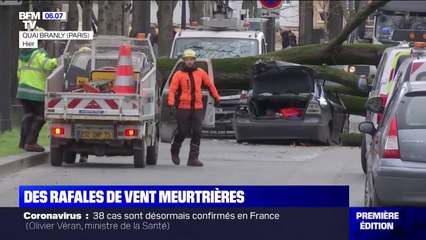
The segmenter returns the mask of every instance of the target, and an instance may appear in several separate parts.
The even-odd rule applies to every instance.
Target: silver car
[[[367,110],[376,113],[383,113],[383,119],[376,129],[373,122],[364,122],[359,125],[359,130],[372,136],[371,150],[367,157],[367,171],[365,187],[365,206],[383,206],[390,205],[394,206],[407,205],[413,205],[415,206],[426,205],[426,111],[423,109],[426,104],[426,82],[405,82],[389,101],[389,103],[385,109],[382,105],[382,98],[378,97],[372,98],[367,102]]]

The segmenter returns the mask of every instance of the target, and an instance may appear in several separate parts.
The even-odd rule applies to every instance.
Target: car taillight
[[[315,101],[313,101],[309,102],[309,103],[305,113],[308,114],[321,114],[321,109],[319,103]]]
[[[60,136],[64,135],[64,128],[59,127],[55,127],[51,129],[51,131],[52,135],[56,136]]]
[[[378,96],[382,98],[382,102],[381,106],[384,108],[386,106],[387,100],[388,95],[382,94],[381,94]],[[377,123],[380,123],[382,119],[382,114],[378,114],[377,117]]]
[[[385,141],[385,146],[383,154],[383,158],[400,158],[400,153],[399,149],[398,136],[397,121],[396,117],[394,117],[391,122]]]
[[[132,137],[137,135],[137,129],[125,129],[125,130],[124,132],[126,137]]]

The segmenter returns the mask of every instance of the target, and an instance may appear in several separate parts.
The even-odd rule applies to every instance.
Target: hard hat
[[[183,59],[189,57],[191,57],[195,59],[196,58],[196,54],[194,50],[190,49],[187,49],[183,51],[182,57]]]
[[[91,51],[91,48],[89,47],[82,47],[77,51]]]
[[[34,31],[41,32],[45,32],[46,30],[45,29],[40,27],[36,27],[34,30]]]

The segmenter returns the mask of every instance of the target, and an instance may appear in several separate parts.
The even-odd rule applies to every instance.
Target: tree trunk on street
[[[97,24],[98,30],[98,34],[101,35],[106,35],[107,29],[107,21],[106,17],[107,17],[106,13],[107,9],[107,2],[105,1],[98,1],[98,26]]]
[[[146,33],[146,37],[149,32],[150,22],[150,8],[151,4],[150,1],[133,1],[132,24],[132,28],[130,33],[129,36],[133,37],[134,35],[135,37],[137,33]]]
[[[106,1],[106,12],[105,10],[106,18],[106,30],[105,35],[122,35],[123,33],[123,5],[123,1]]]
[[[329,14],[328,25],[327,27],[329,31],[329,39],[334,39],[339,34],[343,27],[343,10],[341,1],[337,1],[335,0],[333,1],[329,1],[329,8],[328,12]]]
[[[68,19],[67,26],[67,30],[72,31],[76,31],[78,30],[79,20],[79,16],[77,4],[77,1],[67,1],[68,3],[69,8],[67,17]]]
[[[192,22],[196,22],[201,23],[201,18],[204,17],[204,13],[203,8],[204,10],[205,1],[199,0],[191,0],[187,1],[188,5],[189,5],[190,17],[190,23]]]
[[[91,0],[89,1],[80,1],[81,6],[82,10],[82,30],[85,31],[92,31],[92,15],[93,3]]]
[[[299,1],[299,44],[302,45],[308,45],[313,43],[313,2],[311,1]]]
[[[156,2],[158,6],[157,16],[158,26],[158,50],[158,57],[165,57],[170,55],[171,48],[173,41],[174,30],[173,25],[173,13],[175,6],[176,8],[177,1],[167,1],[157,0]]]

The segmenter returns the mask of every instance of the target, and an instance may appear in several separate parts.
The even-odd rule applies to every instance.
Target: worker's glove
[[[173,117],[176,113],[176,107],[173,105],[169,105],[169,107],[171,115],[173,115]]]
[[[214,106],[215,108],[219,107],[220,103],[220,101],[216,100],[215,99]]]

